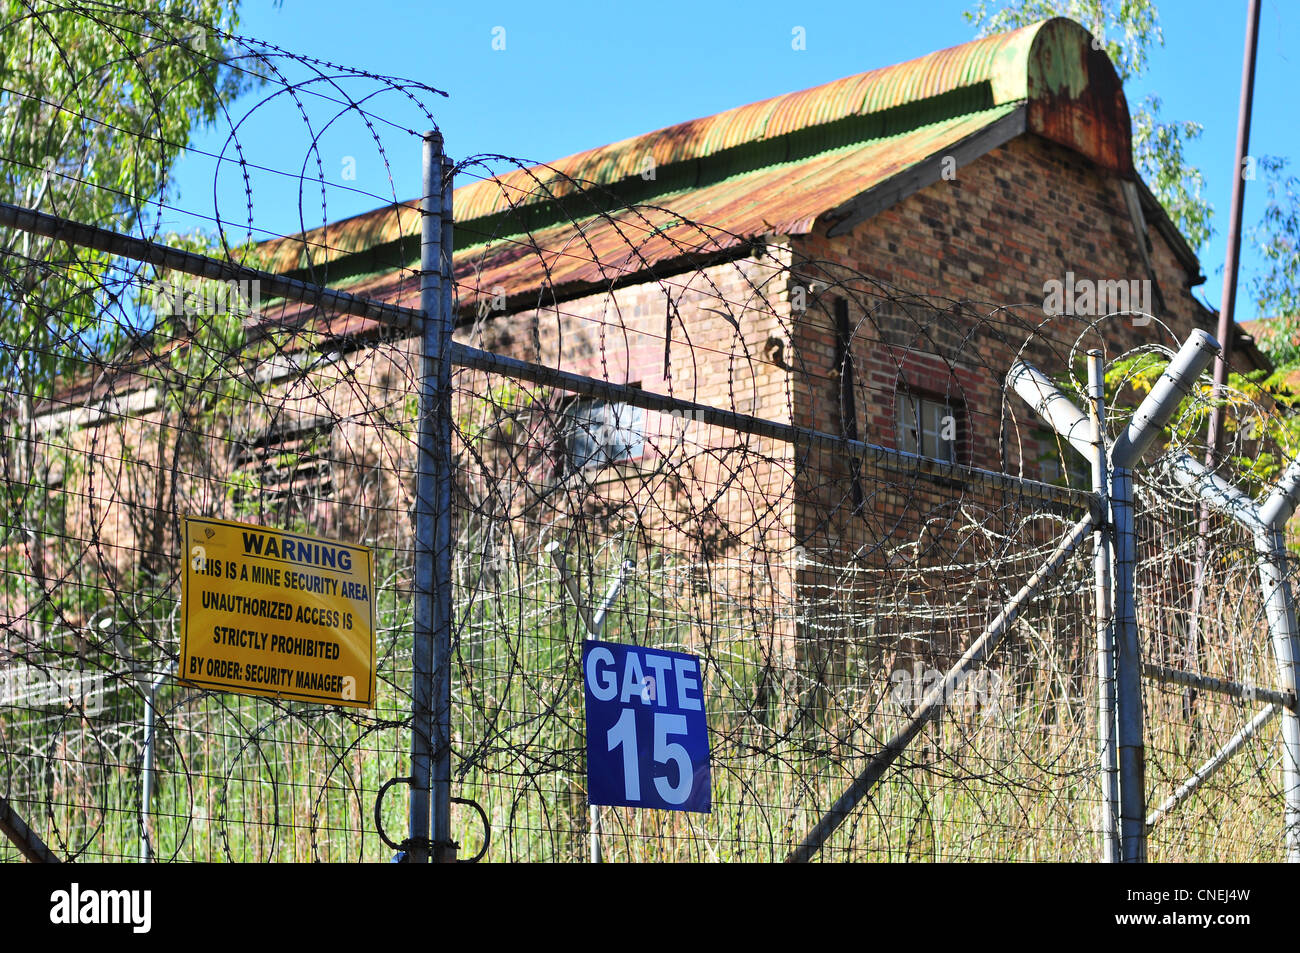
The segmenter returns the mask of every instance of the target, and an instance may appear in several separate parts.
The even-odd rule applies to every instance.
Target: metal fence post
[[[141,776],[141,809],[140,813],[141,835],[141,862],[148,863],[154,860],[154,850],[149,834],[148,824],[152,798],[155,758],[157,696],[164,682],[176,670],[177,660],[170,660],[152,681],[140,680],[145,693],[145,707],[142,738],[143,756]]]
[[[436,333],[436,405],[433,417],[435,428],[435,475],[436,491],[434,567],[434,633],[433,664],[435,717],[432,781],[432,817],[433,861],[455,863],[458,846],[451,837],[451,756],[452,572],[452,489],[453,485],[451,347],[455,319],[452,266],[453,246],[453,162],[443,154],[438,172],[441,203],[439,257],[436,267],[440,270],[440,303],[438,318],[431,331]]]
[[[1144,728],[1143,719],[1141,654],[1135,599],[1136,537],[1134,524],[1133,469],[1175,413],[1182,399],[1191,393],[1195,381],[1219,352],[1219,344],[1207,333],[1196,328],[1171,361],[1111,448],[1111,515],[1113,523],[1114,618],[1116,657],[1118,762],[1120,787],[1121,852],[1124,863],[1147,861]]]
[[[1285,542],[1285,527],[1300,501],[1300,461],[1293,461],[1267,498],[1258,505],[1206,467],[1184,454],[1171,462],[1170,470],[1180,484],[1195,491],[1207,509],[1224,513],[1250,532],[1254,541],[1262,597],[1278,672],[1280,695],[1272,699],[1273,705],[1260,715],[1180,788],[1167,804],[1173,806],[1222,763],[1278,711],[1282,710],[1283,780],[1286,858],[1289,862],[1300,863],[1300,701],[1297,666],[1300,662],[1300,628],[1297,624],[1293,589],[1289,580],[1290,564]],[[1168,813],[1164,805],[1157,814]]]
[[[1136,557],[1133,505],[1133,474],[1131,468],[1115,466],[1111,474],[1110,497],[1114,583],[1113,591],[1114,605],[1117,747],[1120,801],[1121,855],[1124,862],[1141,862],[1146,860],[1146,839],[1145,764],[1140,649],[1134,592]]]
[[[1115,726],[1114,637],[1112,612],[1111,551],[1109,510],[1108,461],[1105,432],[1104,360],[1100,351],[1092,350],[1088,352],[1088,387],[1089,409],[1093,427],[1092,488],[1097,497],[1103,520],[1099,521],[1094,534],[1094,560],[1098,695],[1097,731],[1100,756],[1102,807],[1101,830],[1101,860],[1113,864],[1121,860],[1118,832],[1119,794]]]
[[[1104,368],[1099,351],[1088,352],[1089,414],[1083,414],[1051,380],[1025,361],[1017,361],[1008,372],[1008,385],[1051,427],[1090,462],[1095,509],[1094,528],[1094,569],[1098,658],[1098,738],[1101,768],[1102,820],[1102,859],[1111,863],[1122,859],[1122,846],[1117,836],[1120,791],[1116,751],[1114,657],[1115,635],[1113,544],[1115,524],[1108,510],[1116,495],[1108,479],[1108,462],[1104,438]]]
[[[439,433],[442,369],[446,355],[443,348],[442,281],[442,135],[432,130],[423,139],[423,207],[421,253],[421,306],[423,313],[415,507],[414,597],[411,768],[409,807],[408,859],[415,864],[429,861],[433,848],[430,826],[434,759],[439,755],[435,727],[435,644],[438,634],[439,587],[451,582],[438,576],[437,551],[442,489],[438,483]]]
[[[1120,858],[1127,863],[1146,861],[1146,829],[1141,657],[1135,601],[1136,544],[1133,507],[1133,468],[1175,413],[1182,398],[1190,394],[1195,381],[1219,350],[1218,342],[1199,328],[1192,333],[1134,413],[1131,420],[1110,449],[1109,503],[1112,549],[1110,569],[1113,603],[1110,624],[1115,655],[1115,702],[1119,796]],[[1089,421],[1050,380],[1026,362],[1018,361],[1009,371],[1008,383],[1039,415],[1086,457],[1094,460],[1094,487],[1099,486],[1104,475],[1097,473],[1098,421]],[[1097,415],[1096,394],[1102,386],[1100,361],[1089,356],[1089,390]],[[1100,706],[1105,707],[1104,682],[1099,691]]]
[[[1259,517],[1267,530],[1255,538],[1259,559],[1258,565],[1280,683],[1278,687],[1292,696],[1295,702],[1282,713],[1283,775],[1286,857],[1288,862],[1300,864],[1300,634],[1290,578],[1290,562],[1285,541],[1285,527],[1300,501],[1300,461],[1293,461],[1270,496],[1259,506]]]

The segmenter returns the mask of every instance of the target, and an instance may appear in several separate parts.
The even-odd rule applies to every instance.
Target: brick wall
[[[947,399],[959,417],[958,462],[1035,477],[1055,476],[1038,460],[1053,444],[1032,433],[1030,414],[1002,394],[1002,380],[1028,335],[1042,323],[1043,284],[1050,279],[1145,279],[1119,183],[1067,149],[1025,135],[884,211],[846,235],[770,236],[765,253],[642,284],[511,314],[476,313],[475,302],[460,302],[474,318],[458,330],[460,340],[501,353],[746,414],[899,447],[894,418],[898,390]],[[456,414],[464,423],[506,410],[512,426],[482,432],[482,457],[464,456],[461,477],[467,494],[498,489],[563,491],[587,500],[578,517],[605,519],[609,531],[634,524],[644,546],[744,567],[744,579],[715,575],[718,586],[761,588],[777,616],[795,595],[854,591],[836,568],[806,568],[801,553],[837,553],[841,564],[877,569],[907,546],[914,569],[951,559],[962,541],[944,538],[942,514],[984,507],[1003,530],[1013,526],[1024,506],[965,488],[855,471],[847,460],[656,413],[644,414],[645,442],[640,458],[568,477],[556,468],[567,395],[458,370]],[[409,498],[414,356],[407,342],[352,356],[336,367],[281,390],[245,412],[244,431],[253,432],[273,417],[331,415],[344,419],[330,437],[337,484],[312,512],[317,531],[349,535],[400,532]],[[1210,317],[1186,289],[1187,274],[1154,230],[1152,255],[1172,331],[1179,340]],[[1056,321],[1025,356],[1058,374],[1082,323]],[[1117,318],[1086,343],[1104,342],[1110,353],[1148,342],[1177,343],[1160,329]],[[140,539],[112,503],[95,517],[113,543],[109,564],[122,575]],[[185,509],[211,511],[231,469],[224,445],[198,478],[208,488]],[[109,438],[99,429],[99,457],[117,458],[116,440],[137,441],[140,430],[161,424],[147,412]],[[772,623],[774,651],[785,651],[802,623],[798,618]],[[378,394],[390,409],[377,415],[365,405]],[[853,355],[851,387],[843,376],[845,348]],[[89,517],[89,507],[72,507],[73,522]],[[184,474],[167,492],[188,494]]]
[[[957,462],[1049,481],[1060,476],[1061,451],[1015,394],[1003,394],[1005,374],[1016,357],[1027,358],[1051,376],[1060,376],[1088,319],[1062,317],[1043,325],[1044,284],[1051,279],[1146,279],[1119,182],[1067,149],[1033,136],[1023,136],[864,222],[847,235],[828,237],[825,228],[790,240],[798,274],[791,281],[809,288],[808,311],[795,315],[791,335],[804,379],[793,382],[795,423],[847,434],[842,344],[836,348],[835,298],[843,299],[852,336],[853,392],[858,437],[900,450],[895,401],[900,390],[948,401],[958,421]],[[967,563],[981,530],[1028,550],[1044,544],[1059,529],[1049,523],[1025,525],[1025,517],[1043,503],[962,485],[944,486],[919,480],[883,487],[864,471],[855,490],[848,462],[825,455],[809,462],[797,478],[796,541],[815,556],[797,576],[797,590],[808,607],[804,633],[829,674],[842,664],[851,639],[835,639],[836,593],[854,593],[863,610],[889,588],[895,612],[876,620],[870,643],[880,652],[918,653],[949,661],[998,608],[994,594],[959,624],[929,617],[922,609],[943,603],[942,587],[925,594],[927,567]],[[1207,327],[1212,317],[1186,288],[1189,277],[1161,236],[1152,229],[1152,259],[1169,329],[1116,316],[1081,339],[1082,347],[1104,346],[1108,357],[1150,342],[1177,346],[1194,327]],[[954,572],[948,580],[954,591],[971,582]]]
[[[1044,284],[1072,272],[1077,280],[1146,279],[1118,180],[1061,146],[1027,134],[958,170],[955,180],[935,183],[857,227],[851,234],[828,239],[825,228],[792,241],[796,261],[839,264],[916,293],[952,301],[987,302],[953,314],[945,300],[929,309],[918,299],[903,320],[855,307],[855,358],[865,370],[871,394],[891,394],[898,379],[914,381],[928,391],[954,394],[969,410],[970,463],[994,470],[1019,464],[1012,447],[1005,462],[996,436],[1001,422],[1000,383],[1028,332],[1043,319]],[[1100,325],[1101,333],[1084,338],[1085,347],[1104,343],[1109,356],[1143,344],[1177,345],[1197,326],[1213,331],[1212,316],[1190,293],[1186,271],[1161,236],[1151,228],[1153,267],[1168,310],[1162,317],[1174,338],[1155,322],[1140,327],[1130,318],[1113,318]],[[1045,341],[1025,355],[1049,374],[1059,374],[1082,321],[1062,318],[1042,329]],[[891,446],[892,408],[873,400],[865,439]],[[813,328],[807,332],[806,365],[813,377],[830,377],[824,343]],[[806,420],[826,419],[829,387],[810,389]],[[990,323],[981,327],[975,319],[999,305],[1028,305]],[[863,288],[850,307],[875,299]]]

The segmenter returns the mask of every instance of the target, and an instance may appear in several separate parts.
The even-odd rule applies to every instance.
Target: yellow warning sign
[[[184,683],[203,688],[359,707],[373,707],[375,690],[375,611],[372,556],[366,547],[248,524],[187,516],[184,521],[186,559],[183,574],[181,655],[179,676]]]

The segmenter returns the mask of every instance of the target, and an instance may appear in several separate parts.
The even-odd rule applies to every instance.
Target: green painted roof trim
[[[993,106],[988,83],[953,91],[920,103],[910,103],[878,113],[850,116],[830,123],[796,131],[776,139],[758,140],[685,162],[657,167],[653,181],[636,174],[583,192],[563,194],[552,201],[521,206],[513,210],[467,219],[458,218],[455,246],[458,251],[507,234],[518,235],[634,205],[667,205],[674,196],[766,168],[802,161],[812,157],[897,137],[907,132],[988,110]],[[463,235],[475,236],[469,243],[460,241]]]
[[[853,145],[868,146],[909,131],[1018,104],[1029,104],[1029,129],[1077,149],[1127,178],[1132,175],[1127,109],[1114,69],[1103,51],[1092,50],[1091,35],[1071,19],[1053,18],[1027,27],[935,52],[905,63],[885,67],[666,128],[528,169],[520,169],[456,189],[457,248],[464,251],[488,240],[538,231],[572,220],[584,220],[625,205],[661,205],[669,198],[778,164],[800,161]],[[418,253],[418,216],[382,209],[328,226],[307,239],[315,240],[316,278],[327,271],[331,279],[373,273]],[[280,271],[306,276],[302,240],[287,239],[275,250]],[[654,161],[654,179],[642,178],[648,158]],[[901,156],[905,168],[927,156]],[[863,191],[881,183],[862,182]]]

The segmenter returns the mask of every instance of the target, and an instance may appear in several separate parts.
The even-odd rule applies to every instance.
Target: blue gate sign
[[[586,706],[589,802],[593,805],[632,806],[708,813],[711,809],[711,781],[708,737],[699,658],[688,654],[592,640],[585,641],[582,656]]]

